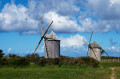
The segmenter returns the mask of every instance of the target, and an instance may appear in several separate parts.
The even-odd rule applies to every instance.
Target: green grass
[[[9,79],[7,78],[12,79],[109,79],[110,73],[111,75],[111,71],[110,69],[98,68],[83,67],[75,66],[70,66],[67,65],[59,67],[57,66],[52,66],[40,67],[36,66],[20,67],[1,67],[0,70],[0,79]]]
[[[116,67],[120,67],[120,62],[114,61],[106,61],[104,62],[100,62],[100,65],[104,67],[105,68]]]
[[[31,66],[17,67],[18,66],[12,67],[4,66],[0,67],[0,79],[110,79],[110,77],[112,73],[111,69],[109,68],[114,67],[120,67],[120,62],[100,62],[100,67],[96,68],[92,68],[88,66],[88,67],[77,66],[63,65],[61,67],[57,66],[46,66],[42,67],[36,66],[35,65]],[[115,71],[116,75],[116,78],[120,79],[120,68],[119,68]]]
[[[115,74],[117,75],[115,75],[116,79],[120,79],[120,68],[116,68],[115,70]]]
[[[113,61],[111,62],[105,61],[107,62],[100,62],[100,65],[104,67],[102,68],[109,69],[113,67],[115,67],[115,72],[114,70],[115,74],[115,79],[120,79],[120,62]]]

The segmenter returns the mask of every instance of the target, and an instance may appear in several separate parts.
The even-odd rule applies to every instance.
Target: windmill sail
[[[43,35],[40,40],[34,52],[35,53],[41,43],[41,42],[45,36],[53,22],[54,21],[52,21]]]
[[[90,57],[91,57],[99,61],[101,60],[101,54],[104,53],[108,56],[109,56],[102,48],[95,40],[93,43],[90,43],[92,38],[93,30],[90,37],[90,40],[88,44],[87,42],[83,40],[88,46],[87,54],[87,56],[90,48]]]

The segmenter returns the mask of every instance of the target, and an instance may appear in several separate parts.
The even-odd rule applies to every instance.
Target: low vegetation
[[[12,79],[109,79],[109,78],[111,74],[111,70],[109,69],[104,69],[96,68],[86,67],[76,66],[64,65],[60,66],[62,67],[56,66],[46,66],[42,67],[38,66],[34,66],[20,67],[1,67],[0,70],[0,79],[9,79],[7,78]]]
[[[110,79],[110,77],[112,73],[111,67],[117,67],[117,69],[115,69],[115,75],[116,79],[119,79],[120,77],[119,72],[120,74],[120,62],[116,61],[109,61],[99,62],[91,58],[87,57],[78,57],[74,58],[70,57],[62,56],[59,58],[50,59],[52,58],[45,59],[44,57],[39,57],[39,55],[37,54],[31,54],[24,56],[26,57],[21,57],[14,54],[9,54],[8,56],[4,56],[4,54],[5,53],[1,52],[0,65],[0,79],[34,79]],[[106,59],[108,58],[106,57],[101,57]]]
[[[99,62],[92,58],[88,57],[79,57],[75,58],[62,56],[59,58],[47,58],[47,59],[43,57],[39,57],[39,55],[37,54],[30,54],[32,55],[28,55],[24,57],[21,57],[14,55],[15,56],[11,55],[8,57],[6,57],[0,58],[0,66],[6,66],[4,65],[11,66],[24,66],[32,64],[39,66],[43,66],[56,65],[60,66],[63,65],[72,65],[83,66],[98,67],[99,66]]]
[[[115,57],[109,56],[111,57],[106,56],[102,56],[101,59],[120,59],[120,57]]]
[[[9,66],[25,66],[33,64],[38,66],[42,66],[57,65],[59,66],[64,65],[69,65],[84,66],[97,67],[99,66],[99,62],[92,58],[88,57],[80,57],[74,58],[70,57],[62,56],[59,58],[49,58],[39,57],[39,55],[35,53],[26,55],[25,57],[21,57],[14,54],[10,54],[7,56],[2,56],[4,55],[2,49],[0,53],[1,55],[0,62],[0,66],[6,66],[4,65]]]

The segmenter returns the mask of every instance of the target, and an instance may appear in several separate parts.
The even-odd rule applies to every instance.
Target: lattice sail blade
[[[89,48],[88,46],[87,55],[88,57]]]
[[[90,44],[92,37],[93,31],[92,31],[89,43]]]
[[[43,35],[43,38],[45,36],[53,22],[54,21],[52,21]]]
[[[84,42],[88,45],[89,45],[84,39],[83,42]]]
[[[40,22],[42,33],[43,36],[44,32],[42,25],[42,19],[40,17]]]
[[[97,60],[97,57],[94,51],[92,45],[91,48]]]
[[[41,43],[41,42],[43,39],[43,37],[41,37],[41,39],[38,44],[35,50],[34,49],[34,53],[35,53]]]

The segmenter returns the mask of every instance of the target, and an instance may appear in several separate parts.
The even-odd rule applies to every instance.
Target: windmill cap
[[[91,42],[91,46],[94,48],[101,48],[101,47],[96,41],[96,39],[92,44]]]
[[[50,40],[60,40],[53,31],[48,35],[46,35],[46,38]]]

